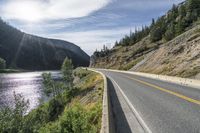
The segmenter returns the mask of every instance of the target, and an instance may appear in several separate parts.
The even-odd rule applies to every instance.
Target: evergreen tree
[[[150,38],[152,42],[158,41],[162,39],[162,31],[160,27],[155,27],[151,30],[150,34]]]
[[[175,36],[175,30],[173,22],[169,27],[167,31],[165,32],[164,37],[165,40],[168,41],[174,38]]]
[[[70,87],[74,86],[73,85],[73,79],[74,81],[73,74],[73,65],[71,60],[66,57],[63,63],[61,70],[65,81],[68,85]]]
[[[200,19],[200,0],[187,0],[187,1],[178,5],[179,6],[173,5],[171,9],[165,17],[165,15],[159,18],[155,21],[155,19],[152,19],[152,22],[150,26],[142,26],[142,28],[143,29],[139,30],[136,28],[135,27],[135,32],[130,32],[130,34],[128,37],[127,35],[118,42],[115,43],[115,46],[126,46],[133,45],[140,41],[145,37],[149,35],[150,35],[150,40],[153,42],[160,41],[158,40],[165,39],[166,41],[170,40],[184,32],[186,29],[186,28],[190,26],[199,19]],[[99,54],[103,56],[107,55],[103,51],[98,53],[96,52],[95,54],[97,55]]]
[[[187,11],[187,20],[191,20],[191,23],[197,20],[200,15],[200,1],[198,0],[188,0],[186,5]]]
[[[181,21],[180,19],[176,25],[176,35],[179,35],[184,32],[185,28],[187,27],[187,23],[185,19],[181,19]]]
[[[152,23],[151,26],[152,28],[155,24],[155,19],[152,19]]]
[[[119,46],[119,44],[117,40],[115,43],[115,46]]]
[[[185,5],[181,5],[178,11],[179,14],[181,18],[185,17],[186,15],[186,9]]]
[[[199,13],[200,9],[200,1],[198,0],[188,0],[187,3],[187,11],[190,12],[194,12],[194,11],[198,13],[199,15],[200,11]]]
[[[171,12],[172,16],[172,20],[176,19],[176,18],[178,15],[178,9],[176,5],[174,4],[173,4]]]

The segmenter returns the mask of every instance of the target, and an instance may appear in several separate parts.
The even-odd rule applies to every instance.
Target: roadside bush
[[[61,132],[70,133],[80,133],[80,132],[84,133],[84,131],[88,133],[90,130],[87,120],[87,114],[85,110],[79,105],[75,105],[74,107],[67,110],[62,117],[60,121],[61,129],[62,127]]]
[[[56,117],[57,119],[59,115],[63,112],[64,106],[64,105],[61,99],[55,98],[51,100],[50,100],[48,108],[48,111],[49,121],[52,121],[56,119]]]
[[[44,126],[39,129],[39,133],[96,133],[100,131],[101,124],[102,106],[100,103],[97,103],[92,106],[93,107],[88,107],[86,108],[81,105],[78,103],[74,103],[74,104],[65,109],[64,113],[61,115],[57,121],[48,123]]]
[[[101,120],[101,110],[102,112],[101,105],[97,103],[96,104],[94,107],[86,109],[82,106],[80,104],[76,104],[72,107],[71,107],[67,110],[64,113],[60,120],[60,122],[61,132],[70,133],[96,133],[100,130]]]
[[[25,100],[21,94],[15,94],[14,92],[14,107],[4,107],[4,108],[0,110],[0,132],[5,133],[14,133],[21,132],[23,131],[24,123],[23,121],[24,117],[24,116],[27,112],[28,106],[29,106],[29,102]]]

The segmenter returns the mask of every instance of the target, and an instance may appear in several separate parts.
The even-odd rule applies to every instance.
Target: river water
[[[41,102],[42,101],[44,101],[48,98],[43,94],[42,73],[46,72],[50,72],[52,75],[53,79],[60,79],[61,77],[61,75],[59,71],[41,71],[39,72],[26,72],[20,73],[4,74],[0,74],[0,107],[7,106],[5,105],[13,106],[14,101],[13,99],[13,95],[14,91],[16,94],[22,94],[25,99],[28,100],[29,100],[30,105],[29,106],[29,111],[37,107]]]

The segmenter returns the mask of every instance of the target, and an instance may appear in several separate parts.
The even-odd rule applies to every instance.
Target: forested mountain
[[[65,57],[72,59],[72,61],[75,67],[80,66],[88,66],[89,64],[90,57],[82,50],[77,46],[74,44],[66,41],[50,39],[40,37],[27,34],[20,31],[4,22],[1,18],[0,21],[0,58],[2,58],[6,60],[7,66],[7,68],[14,68],[30,70],[51,70],[60,69],[62,63]]]
[[[200,62],[199,64],[200,55],[200,0],[186,0],[186,1],[177,5],[173,5],[172,9],[170,10],[164,15],[160,17],[156,20],[152,18],[152,22],[150,26],[145,26],[140,30],[136,30],[115,43],[115,46],[110,50],[105,47],[100,51],[97,51],[93,53],[91,66],[95,67],[99,67],[119,69],[127,70],[131,69],[135,71],[154,73],[160,74],[175,75],[183,77],[189,77],[197,75],[200,73]]]

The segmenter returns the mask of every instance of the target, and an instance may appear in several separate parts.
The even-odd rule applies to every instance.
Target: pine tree
[[[181,5],[178,11],[178,12],[181,17],[182,18],[186,16],[186,9],[185,5]]]
[[[72,61],[66,57],[63,63],[62,68],[61,68],[64,79],[66,83],[69,87],[72,87],[73,85],[73,68]]]
[[[155,27],[151,30],[150,34],[150,38],[152,42],[154,42],[158,41],[162,39],[162,31],[160,27]]]
[[[175,28],[173,23],[171,23],[167,31],[165,32],[164,37],[165,40],[168,41],[174,38],[175,36]]]
[[[200,15],[200,0],[188,0],[186,6],[188,14],[187,13],[187,18],[192,20],[190,21],[193,22],[197,20]]]
[[[179,35],[184,32],[184,31],[187,26],[187,21],[186,23],[185,19],[181,19],[181,21],[180,19],[176,25],[176,29],[175,27],[176,31],[176,35]]]
[[[200,1],[198,0],[188,0],[187,3],[187,11],[189,12],[197,11],[199,12],[196,13],[200,13],[199,10],[200,11],[199,7],[200,9]]]
[[[114,46],[117,47],[115,46],[119,46],[119,45],[118,41],[116,41]]]

